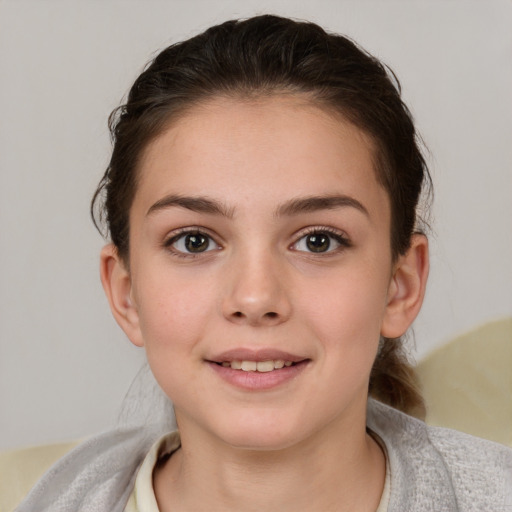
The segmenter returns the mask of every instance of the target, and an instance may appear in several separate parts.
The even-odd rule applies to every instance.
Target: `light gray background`
[[[436,188],[431,278],[426,301],[416,326],[417,356],[421,357],[451,337],[488,320],[512,314],[512,35],[512,2],[492,0],[395,1],[335,0],[330,1],[198,0],[97,1],[13,0],[0,2],[0,311],[0,449],[80,437],[111,427],[122,399],[144,356],[127,341],[111,317],[98,277],[98,254],[103,242],[87,217],[90,198],[108,160],[109,146],[106,119],[154,51],[226,19],[268,12],[308,19],[352,37],[391,66],[402,80],[404,95],[433,156],[430,160]]]

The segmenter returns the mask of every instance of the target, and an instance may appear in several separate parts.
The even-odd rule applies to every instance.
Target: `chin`
[[[287,422],[279,417],[277,422],[275,416],[268,421],[265,421],[260,417],[251,421],[245,421],[242,419],[222,425],[217,431],[217,435],[227,444],[234,448],[247,450],[260,451],[274,451],[283,450],[295,445],[304,439],[307,435],[301,427],[303,422]]]

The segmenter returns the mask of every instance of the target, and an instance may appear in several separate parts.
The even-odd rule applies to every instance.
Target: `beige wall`
[[[126,341],[111,318],[97,277],[98,255],[102,242],[88,218],[89,199],[108,159],[107,113],[116,106],[141,68],[156,49],[193,34],[215,22],[268,11],[312,20],[351,36],[392,66],[402,81],[404,93],[433,156],[431,160],[436,188],[431,280],[426,303],[416,328],[419,357],[457,333],[489,319],[512,314],[512,32],[509,25],[512,14],[511,1],[352,1],[176,0],[122,1],[0,0],[0,423],[0,449],[35,443],[75,438],[107,428],[113,423],[121,400],[143,356]]]

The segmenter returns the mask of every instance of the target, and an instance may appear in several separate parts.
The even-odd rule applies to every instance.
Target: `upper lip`
[[[309,358],[287,352],[270,348],[255,349],[237,348],[223,352],[208,359],[209,361],[218,363],[236,361],[254,361],[259,362],[273,360],[281,360],[295,362],[299,362]]]

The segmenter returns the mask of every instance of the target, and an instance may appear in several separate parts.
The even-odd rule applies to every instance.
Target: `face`
[[[174,404],[179,427],[235,446],[260,449],[288,447],[334,428],[339,429],[364,419],[369,375],[395,289],[390,243],[390,208],[387,194],[375,177],[370,140],[355,126],[330,116],[299,97],[275,97],[249,101],[219,98],[198,106],[172,125],[148,147],[140,166],[140,180],[130,214],[130,271],[125,277],[127,315],[120,323],[134,343],[145,347],[154,376]]]

